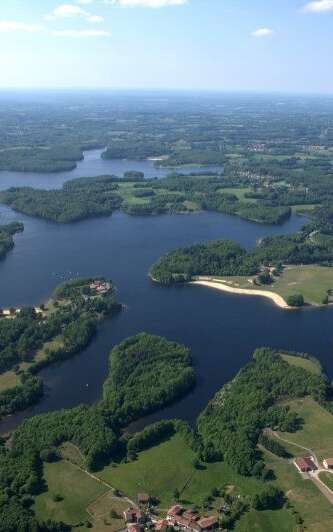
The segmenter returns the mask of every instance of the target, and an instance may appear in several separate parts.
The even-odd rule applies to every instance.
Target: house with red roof
[[[307,456],[309,457],[301,457],[294,459],[294,463],[297,469],[302,473],[313,471],[317,469],[313,459],[311,456]]]

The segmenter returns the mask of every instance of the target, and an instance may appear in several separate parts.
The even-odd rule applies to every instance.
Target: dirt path
[[[292,441],[282,437],[280,434],[274,431],[269,431],[270,433],[278,439],[284,442],[299,448],[308,452],[314,458],[314,462],[317,468],[320,469],[320,465],[317,457],[315,453],[312,449],[305,447]]]

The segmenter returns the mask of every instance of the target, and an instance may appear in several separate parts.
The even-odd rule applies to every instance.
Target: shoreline
[[[289,306],[283,298],[283,297],[271,291],[267,291],[254,289],[245,289],[232,287],[223,282],[214,279],[210,280],[206,279],[198,279],[188,284],[195,285],[199,285],[229,293],[241,295],[249,295],[265,297],[269,299],[275,303],[279,308],[286,310],[299,310],[298,308]]]

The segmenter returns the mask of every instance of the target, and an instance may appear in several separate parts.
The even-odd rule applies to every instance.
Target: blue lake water
[[[152,283],[147,276],[150,265],[162,254],[175,248],[210,239],[230,238],[247,247],[254,246],[259,238],[268,235],[294,232],[305,223],[305,219],[294,215],[282,226],[265,226],[245,221],[235,217],[214,213],[149,217],[131,217],[119,212],[110,217],[84,221],[67,225],[61,225],[17,214],[6,207],[0,205],[0,224],[17,218],[25,223],[25,232],[16,236],[16,246],[0,264],[0,307],[43,302],[58,283],[75,276],[105,276],[112,279],[118,287],[120,301],[126,305],[126,309],[116,317],[103,322],[95,339],[81,354],[57,366],[49,367],[41,373],[48,390],[41,403],[25,412],[4,420],[0,426],[2,432],[12,429],[26,416],[55,409],[93,402],[100,398],[108,369],[108,354],[111,348],[126,337],[141,331],[162,335],[185,344],[191,348],[198,381],[197,387],[190,395],[168,408],[138,423],[137,428],[148,421],[169,417],[180,417],[192,421],[205,406],[214,393],[249,360],[254,349],[260,345],[312,353],[321,360],[329,375],[333,377],[332,332],[333,308],[309,309],[291,313],[280,309],[269,301],[261,298],[226,294],[202,287],[185,286],[164,288]],[[27,183],[35,185],[35,180],[42,176],[26,177]]]
[[[102,175],[114,175],[122,177],[126,171],[136,170],[144,172],[146,178],[159,178],[164,177],[174,171],[169,168],[156,168],[154,162],[149,160],[135,161],[125,159],[105,160],[101,158],[102,150],[92,150],[84,152],[84,160],[78,161],[77,166],[74,170],[70,171],[53,173],[40,173],[4,171],[0,171],[0,190],[18,186],[31,186],[37,188],[43,188],[47,189],[60,188],[65,181],[81,177],[90,177]],[[178,170],[180,172],[184,174],[201,171],[216,172],[221,172],[223,169],[217,166],[207,166],[187,165]]]

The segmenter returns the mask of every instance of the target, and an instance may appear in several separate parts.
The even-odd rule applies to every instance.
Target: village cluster
[[[167,515],[165,519],[158,519],[150,514],[149,509],[151,504],[151,497],[147,494],[139,494],[137,499],[140,507],[131,507],[124,511],[124,517],[128,532],[143,532],[149,525],[149,529],[158,531],[165,530],[169,527],[176,527],[180,530],[184,530],[192,532],[207,532],[213,530],[218,527],[218,518],[214,516],[203,517],[193,508],[186,509],[182,506],[178,504],[173,506],[167,511]],[[141,509],[143,506],[148,509],[148,512]]]

